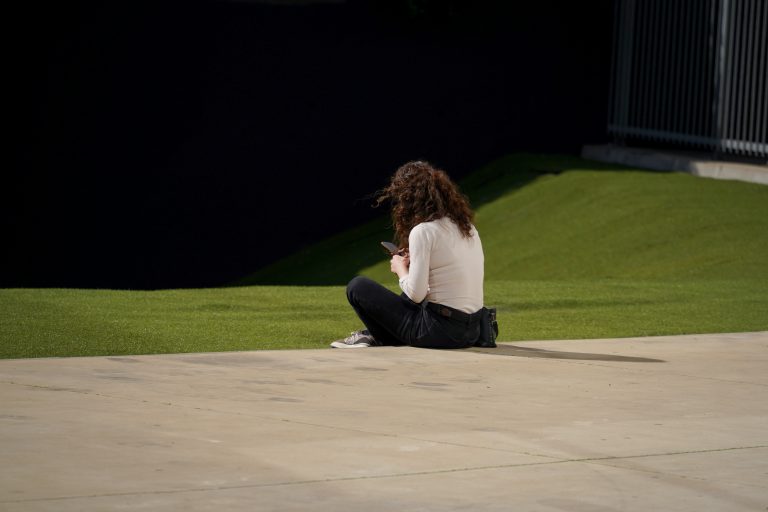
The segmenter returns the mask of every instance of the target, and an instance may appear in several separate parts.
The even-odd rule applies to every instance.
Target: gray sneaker
[[[331,343],[331,347],[336,348],[363,348],[380,345],[370,334],[367,330],[353,331],[350,336],[342,340],[338,340]]]

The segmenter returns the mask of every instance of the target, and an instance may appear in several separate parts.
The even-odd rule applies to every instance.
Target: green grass
[[[474,204],[486,256],[486,303],[498,307],[502,340],[566,339],[768,330],[768,187],[746,183],[703,179],[681,174],[636,171],[567,157],[514,155],[495,162],[468,177],[461,185]],[[257,272],[227,289],[145,291],[0,289],[0,358],[183,352],[323,347],[360,325],[345,299],[343,285],[356,274],[368,275],[395,288],[396,284],[377,243],[392,238],[384,217],[316,244]]]
[[[88,355],[107,355],[327,347],[327,342],[359,327],[359,322],[345,300],[343,287],[274,287],[265,286],[223,289],[144,291],[0,289],[0,358]],[[766,280],[733,280],[686,282],[590,279],[563,281],[524,280],[488,282],[486,291],[489,302],[498,306],[501,340],[564,339],[766,330]]]
[[[342,289],[327,287],[249,287],[245,288],[148,291],[78,290],[70,289],[0,289],[0,358],[84,355],[159,353],[317,347],[335,335],[356,328]]]

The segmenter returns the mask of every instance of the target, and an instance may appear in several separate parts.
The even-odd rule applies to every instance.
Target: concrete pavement
[[[505,344],[496,350],[439,351],[399,348],[252,352],[0,361],[0,511],[100,511],[104,510],[383,511],[763,511],[768,510],[768,332],[608,340],[550,341]]]

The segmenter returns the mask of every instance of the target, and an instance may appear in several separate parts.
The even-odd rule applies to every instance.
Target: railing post
[[[726,59],[728,27],[728,13],[730,6],[730,0],[719,0],[717,23],[716,27],[715,58],[714,89],[712,109],[713,121],[713,131],[712,136],[716,141],[714,152],[717,158],[721,157],[724,150],[724,138],[725,134],[723,126],[725,122],[725,118],[729,114],[725,107],[725,97],[724,93],[726,76]]]

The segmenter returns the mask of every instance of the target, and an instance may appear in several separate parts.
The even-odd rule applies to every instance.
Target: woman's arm
[[[392,271],[398,274],[400,287],[413,302],[420,303],[425,299],[429,291],[428,283],[430,258],[432,247],[432,239],[422,225],[418,225],[411,230],[409,237],[409,255],[407,261],[407,265],[403,266],[406,262],[405,258],[394,256],[391,265]],[[396,258],[402,258],[402,261],[396,261]]]

